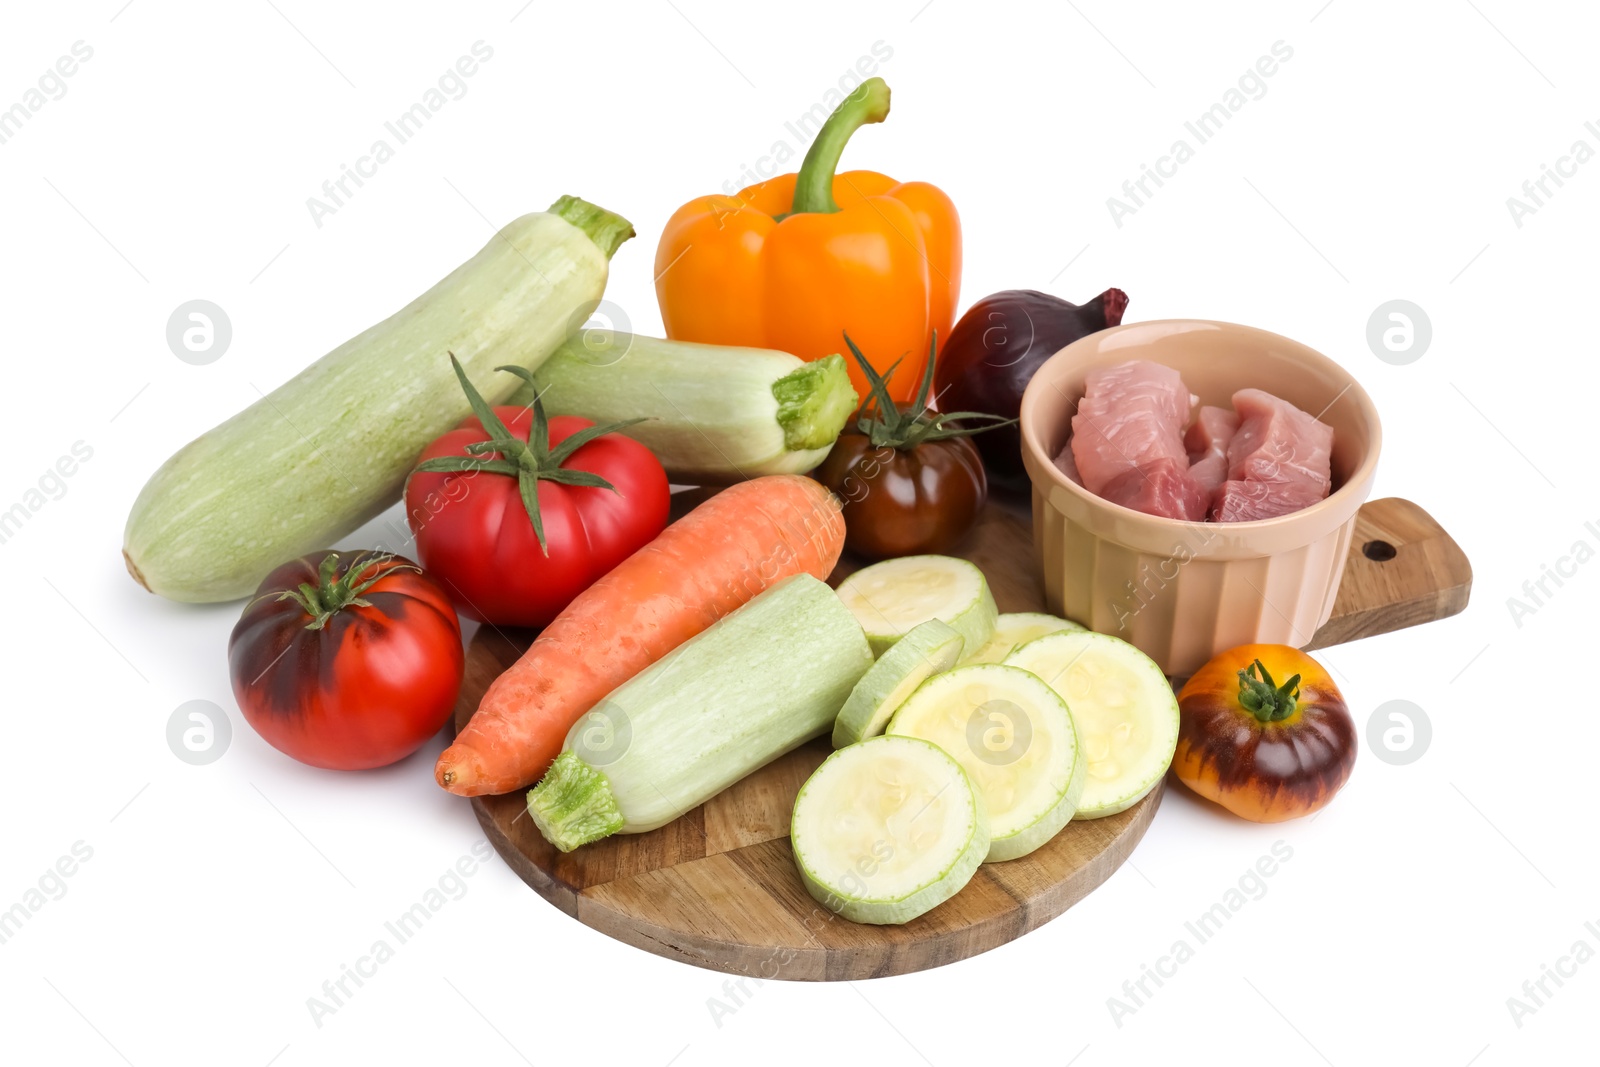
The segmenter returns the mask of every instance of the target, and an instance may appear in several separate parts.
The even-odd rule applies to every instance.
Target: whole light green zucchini
[[[511,402],[529,404],[537,388],[547,413],[579,416],[604,424],[643,416],[648,419],[621,431],[652,450],[675,482],[682,484],[721,484],[769,474],[804,473],[820,464],[859,402],[839,354],[809,363],[787,353],[772,350],[671,341],[592,328],[576,332],[536,371],[535,382],[521,388]]]
[[[493,368],[511,363],[534,370],[600,301],[612,252],[634,232],[627,220],[574,197],[563,197],[546,213],[530,213],[504,226],[477,254],[394,315],[342,344],[262,399],[180,449],[148,481],[133,505],[124,533],[124,558],[130,574],[149,590],[174,600],[209,603],[247,596],[273,566],[330,544],[394,503],[422,448],[470,413],[448,357],[452,351],[490,404],[503,402],[520,381]]]
[[[614,833],[644,832],[673,820],[774,759],[828,730],[854,686],[872,665],[872,654],[859,624],[827,585],[808,574],[797,574],[773,586],[613,691],[571,727],[562,752],[527,798],[529,813],[544,836],[563,852]]]

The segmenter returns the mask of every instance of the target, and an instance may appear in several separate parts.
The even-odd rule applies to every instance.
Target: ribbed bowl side
[[[1126,639],[1148,654],[1170,677],[1188,676],[1218,652],[1245,643],[1281,643],[1303,647],[1329,616],[1354,529],[1354,518],[1325,536],[1302,547],[1267,556],[1220,560],[1197,558],[1185,551],[1164,555],[1141,551],[1099,536],[1054,508],[1042,494],[1034,493],[1035,544],[1050,610],[1099,631]]]

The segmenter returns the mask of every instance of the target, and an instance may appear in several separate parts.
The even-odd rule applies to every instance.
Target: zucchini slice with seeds
[[[859,620],[875,655],[879,656],[914,627],[931,619],[940,619],[961,633],[964,639],[963,655],[982,648],[993,634],[998,612],[982,572],[967,560],[937,555],[919,555],[886,560],[851,574],[838,587],[837,593]]]
[[[1037,676],[1016,667],[990,664],[961,667],[927,680],[896,712],[889,728],[890,735],[915,736],[934,743],[962,764],[984,801],[990,820],[991,844],[985,861],[998,862],[1026,855],[1052,839],[1073,817],[1086,783],[1086,763],[1072,717],[1062,699]]]
[[[802,879],[809,893],[829,910],[855,922],[884,925],[905,923],[939,905],[966,885],[990,848],[986,810],[961,765],[938,747],[921,739],[884,735],[833,752],[801,788],[791,822],[791,842]]]
[[[1121,812],[1145,797],[1165,775],[1174,754],[1178,734],[1179,710],[1175,694],[1159,667],[1136,647],[1113,636],[1085,631],[1051,634],[1023,645],[1004,662],[1037,674],[1064,699],[1080,731],[1088,768],[1088,781],[1079,803],[1078,819],[1098,818]]]
[[[1045,613],[1007,613],[998,616],[994,635],[976,654],[965,658],[962,665],[1003,662],[1010,653],[1023,644],[1052,633],[1086,629],[1080,624]]]

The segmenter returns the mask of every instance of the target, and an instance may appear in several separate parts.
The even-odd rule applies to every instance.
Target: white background
[[[1488,1064],[1592,1062],[1600,961],[1586,964],[1519,1026],[1506,1001],[1583,939],[1600,951],[1600,869],[1592,846],[1597,562],[1588,562],[1518,625],[1506,603],[1581,540],[1600,547],[1594,468],[1594,258],[1600,162],[1587,164],[1519,227],[1505,202],[1600,120],[1594,14],[1569,5],[1453,0],[1202,4],[732,3],[361,5],[100,0],[13,10],[0,41],[0,107],[12,105],[79,39],[94,55],[0,152],[6,375],[0,510],[17,502],[80,439],[94,454],[0,551],[7,611],[7,735],[0,910],[18,901],[79,840],[93,855],[0,951],[0,1024],[7,1058],[114,1064],[883,1062]],[[848,985],[766,984],[715,1020],[725,978],[623,946],[560,915],[495,859],[339,1011],[315,1025],[306,1004],[482,838],[466,804],[436,788],[429,772],[442,740],[385,772],[344,775],[303,768],[270,749],[237,717],[223,647],[240,606],[182,607],[145,594],[122,572],[120,530],[138,487],[171,451],[431,285],[515,216],[572,192],[628,215],[640,234],[615,257],[609,296],[642,332],[660,331],[650,269],[660,225],[680,202],[729,182],[789,133],[785,128],[881,40],[895,112],[854,139],[845,164],[938,182],[960,207],[967,246],[963,305],[997,288],[1036,287],[1080,301],[1113,284],[1131,293],[1130,319],[1202,315],[1293,335],[1351,367],[1380,405],[1387,435],[1375,494],[1413,497],[1454,533],[1476,566],[1473,606],[1461,617],[1326,652],[1361,727],[1383,701],[1413,700],[1432,720],[1432,747],[1408,767],[1363,752],[1348,787],[1317,821],[1262,827],[1218,815],[1174,788],[1132,861],[1069,913],[1016,943],[938,971]],[[305,204],[480,39],[495,52],[453,100],[338,212],[315,226]],[[1115,226],[1105,203],[1281,39],[1294,56],[1142,209]],[[1119,1026],[1107,1005],[1281,839],[1294,854],[1224,929]],[[190,699],[214,700],[232,716],[233,745],[208,767],[180,763],[164,740],[169,714]],[[217,302],[233,321],[232,347],[208,367],[179,362],[164,340],[168,315],[194,297]],[[1407,367],[1380,362],[1365,342],[1368,315],[1395,297],[1417,302],[1433,321],[1432,347]]]

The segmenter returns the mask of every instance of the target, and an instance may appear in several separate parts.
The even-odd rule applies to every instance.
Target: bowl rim
[[[1382,443],[1382,424],[1376,406],[1355,375],[1338,362],[1301,341],[1257,327],[1222,320],[1171,318],[1124,323],[1091,333],[1061,348],[1042,363],[1031,378],[1019,406],[1019,423],[1025,460],[1031,458],[1056,486],[1100,508],[1176,531],[1191,531],[1221,527],[1240,534],[1307,521],[1320,513],[1341,508],[1347,497],[1358,493],[1364,498],[1369,493]],[[1167,331],[1178,334],[1194,329],[1218,329],[1243,333],[1291,345],[1305,361],[1319,366],[1348,382],[1326,409],[1349,394],[1358,402],[1372,428],[1364,460],[1335,491],[1313,504],[1273,518],[1226,523],[1181,519],[1150,514],[1109,501],[1068,478],[1038,440],[1037,430],[1030,417],[1044,391],[1041,383],[1045,369],[1082,346],[1086,350],[1097,347],[1107,336],[1149,327],[1183,327]],[[1030,480],[1037,481],[1033,471],[1029,469]],[[1141,358],[1130,354],[1129,361]]]

